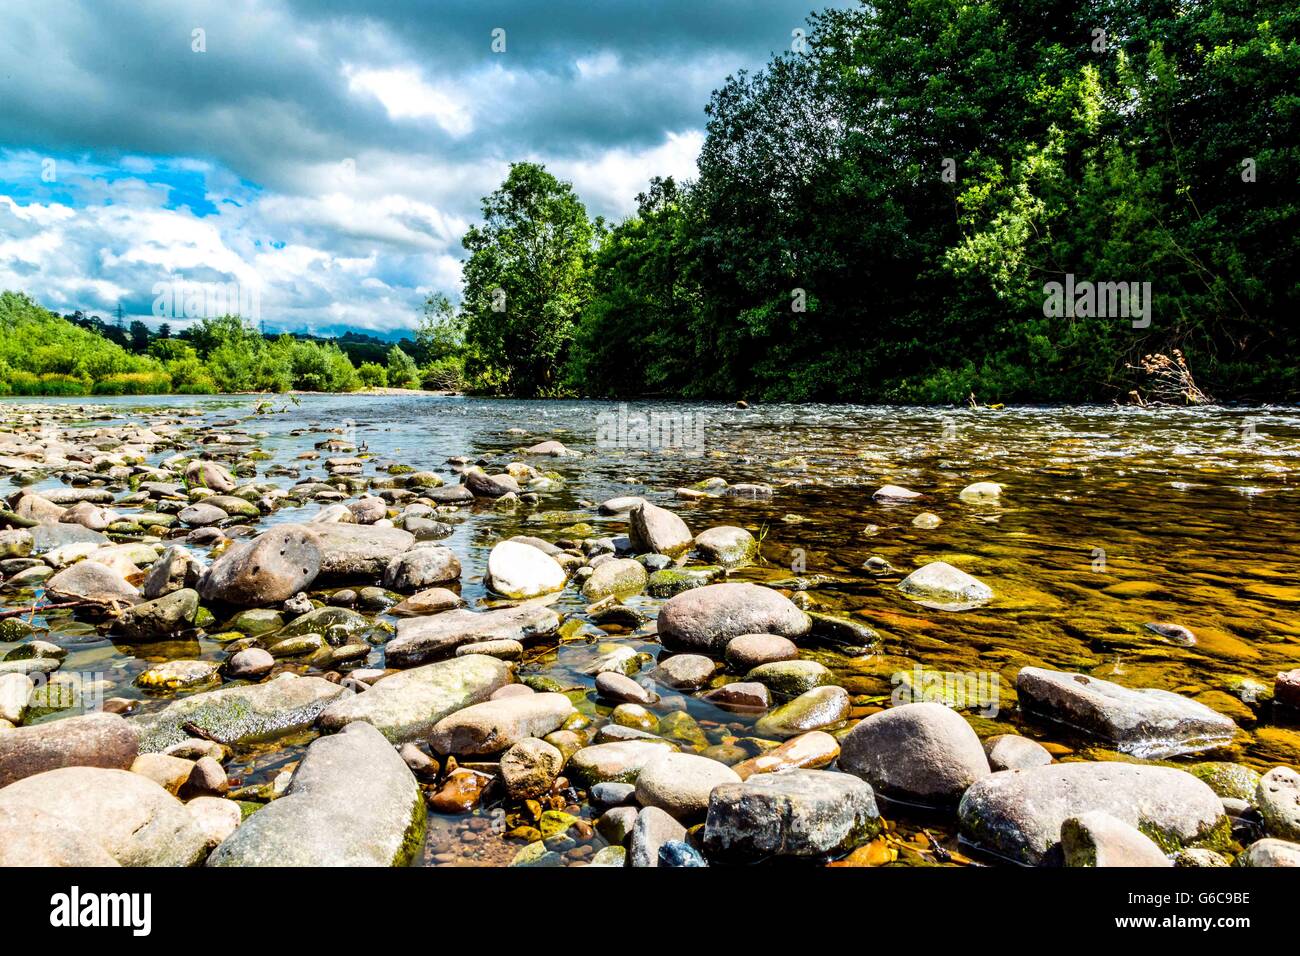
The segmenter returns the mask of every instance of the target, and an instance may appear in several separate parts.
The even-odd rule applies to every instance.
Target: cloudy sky
[[[0,288],[25,290],[51,309],[110,313],[120,303],[128,315],[150,320],[160,283],[236,283],[255,292],[267,327],[338,332],[347,327],[389,334],[414,324],[428,291],[458,292],[463,232],[512,161],[532,158],[573,183],[592,215],[626,215],[652,174],[693,178],[709,95],[731,72],[761,66],[773,51],[787,48],[810,9],[849,0],[250,0],[181,3],[174,0],[22,0],[0,8]]]

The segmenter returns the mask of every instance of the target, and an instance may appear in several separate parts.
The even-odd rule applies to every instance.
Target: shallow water
[[[1091,408],[967,410],[846,406],[730,406],[632,403],[626,411],[668,415],[680,448],[647,448],[639,435],[618,432],[620,406],[612,403],[506,401],[418,396],[308,396],[274,399],[275,414],[254,415],[255,397],[176,398],[67,400],[152,419],[170,408],[200,408],[204,417],[182,420],[195,429],[234,418],[273,459],[259,462],[259,481],[269,465],[300,466],[302,478],[324,478],[323,462],[293,460],[340,428],[374,455],[365,474],[385,474],[374,465],[397,461],[456,480],[445,460],[452,455],[484,456],[504,465],[513,449],[555,437],[584,457],[529,460],[567,481],[536,508],[506,513],[481,504],[463,510],[449,545],[465,566],[460,592],[474,607],[489,599],[482,580],[490,545],[517,532],[553,539],[581,518],[603,535],[624,533],[624,520],[598,516],[592,504],[616,495],[641,494],[679,513],[695,532],[719,523],[743,526],[762,539],[762,563],[731,575],[800,592],[807,608],[848,614],[876,629],[883,639],[870,655],[852,657],[825,646],[806,653],[836,670],[861,716],[890,697],[895,675],[918,666],[998,682],[996,717],[965,711],[981,736],[1013,730],[1088,756],[1105,753],[1058,727],[1024,722],[1015,707],[1014,675],[1029,664],[1082,671],[1135,687],[1158,687],[1197,698],[1238,721],[1244,731],[1235,747],[1211,755],[1264,768],[1300,761],[1300,728],[1259,722],[1249,680],[1271,690],[1274,674],[1300,665],[1298,522],[1300,518],[1300,412],[1281,408],[1162,410]],[[209,641],[140,646],[115,643],[88,625],[56,612],[36,635],[71,649],[61,671],[101,674],[112,683],[108,696],[156,699],[131,683],[147,665],[168,658],[224,659],[220,646]],[[522,844],[503,837],[490,805],[469,819],[431,815],[425,858],[432,863],[507,863]],[[592,684],[579,670],[615,642],[659,654],[651,625],[632,632],[608,628],[529,648],[520,674],[545,673],[572,687]],[[998,597],[982,609],[952,613],[921,608],[894,589],[902,575],[931,560],[948,560],[991,585]],[[268,780],[299,757],[310,737],[237,755],[228,769],[246,785]],[[773,498],[679,498],[673,490],[712,477],[775,484]],[[751,722],[676,695],[663,706],[685,706],[714,738],[745,734]],[[915,821],[901,814],[897,838],[908,842],[925,826],[949,849],[957,846],[943,821]],[[957,493],[974,480],[1002,483],[1001,502],[964,504]],[[1193,646],[1178,645],[1143,628],[1151,620],[1181,623],[1197,635]],[[920,503],[880,504],[870,494],[886,482],[926,493]],[[583,619],[586,603],[572,586],[555,605],[561,613]],[[876,578],[862,569],[871,555],[885,558],[899,573]],[[264,521],[301,521],[320,505],[281,509]],[[941,526],[923,531],[910,523],[923,510],[940,516]],[[660,602],[643,596],[628,602],[653,617]],[[31,592],[3,595],[4,608],[29,603]],[[934,853],[903,853],[904,862],[934,861]],[[374,648],[369,664],[382,665],[383,647]]]

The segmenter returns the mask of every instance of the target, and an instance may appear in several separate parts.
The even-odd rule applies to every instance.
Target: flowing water
[[[203,417],[179,419],[197,432],[232,419],[272,458],[258,464],[297,467],[302,478],[325,478],[324,464],[295,457],[341,431],[371,454],[368,476],[394,461],[456,480],[445,460],[460,454],[505,464],[515,448],[556,437],[583,457],[530,460],[565,480],[536,507],[506,512],[481,503],[461,510],[449,545],[465,566],[460,592],[473,608],[491,600],[482,580],[489,548],[519,532],[554,539],[625,533],[624,520],[599,516],[592,504],[617,495],[642,495],[679,513],[695,532],[722,523],[744,527],[761,539],[762,562],[730,575],[783,588],[806,608],[847,615],[879,631],[881,641],[866,654],[812,646],[804,654],[833,668],[861,716],[882,705],[916,667],[957,674],[993,697],[963,711],[981,736],[1014,730],[1053,745],[1058,754],[1116,757],[1062,729],[1024,721],[1016,708],[1015,673],[1026,664],[1081,671],[1134,687],[1157,687],[1193,697],[1236,719],[1244,731],[1233,748],[1214,754],[1262,769],[1300,761],[1300,732],[1260,711],[1277,672],[1300,666],[1300,558],[1296,548],[1300,503],[1300,413],[1285,408],[1175,409],[1064,408],[946,409],[806,405],[739,408],[715,404],[538,402],[416,396],[307,396],[273,399],[273,414],[254,414],[256,397],[93,400],[129,420],[154,421],[182,408],[200,408]],[[111,696],[156,699],[131,683],[150,663],[173,658],[224,659],[220,644],[206,640],[156,645],[124,645],[64,613],[36,619],[37,634],[71,650],[61,670],[103,675]],[[631,630],[589,625],[528,649],[519,673],[549,675],[570,688],[591,688],[581,668],[615,643],[659,655],[652,624]],[[426,863],[507,863],[521,845],[502,834],[501,811],[489,803],[468,818],[430,814]],[[896,591],[901,576],[933,559],[960,566],[994,588],[997,597],[984,608],[962,612],[928,610]],[[309,736],[238,753],[228,769],[245,787],[265,782],[300,758]],[[684,707],[701,722],[711,742],[745,735],[752,721],[673,695],[659,707]],[[679,497],[674,490],[713,477],[774,485],[773,497]],[[912,821],[903,814],[896,829],[904,843],[926,827],[942,845],[957,847],[946,821]],[[917,503],[878,504],[871,493],[887,482],[925,493]],[[1002,498],[966,504],[957,493],[976,480],[1001,483]],[[1143,626],[1154,620],[1182,624],[1196,635],[1193,645],[1164,638]],[[571,586],[555,605],[561,613],[582,621],[587,604]],[[649,436],[626,424],[640,413],[661,415],[660,430]],[[320,505],[277,510],[268,521],[305,520]],[[862,566],[875,555],[898,571],[876,576]],[[943,523],[925,530],[911,523],[920,512],[933,512]],[[642,596],[628,601],[652,618],[661,602]],[[588,695],[581,706],[598,719],[609,712]],[[28,603],[34,595],[6,593],[4,607]],[[383,665],[383,647],[376,645],[368,664]]]

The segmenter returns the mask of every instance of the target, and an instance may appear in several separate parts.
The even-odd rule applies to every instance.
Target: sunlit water
[[[1284,408],[1169,410],[1090,408],[975,410],[806,405],[739,408],[715,404],[631,403],[627,412],[668,414],[674,438],[691,446],[657,449],[618,429],[620,406],[612,403],[506,401],[418,396],[303,396],[298,404],[275,398],[276,414],[252,415],[257,398],[93,400],[150,420],[173,408],[202,408],[204,418],[183,420],[194,428],[232,419],[274,458],[258,465],[300,467],[302,478],[325,478],[323,461],[296,461],[294,456],[344,428],[373,455],[367,474],[392,461],[439,472],[451,482],[450,455],[482,456],[504,465],[514,448],[556,437],[584,457],[530,460],[536,467],[561,473],[567,484],[535,508],[506,513],[483,504],[463,511],[448,544],[465,566],[460,593],[475,607],[489,599],[482,580],[491,544],[518,532],[554,539],[580,518],[603,535],[624,533],[624,521],[598,516],[592,504],[616,495],[641,494],[678,512],[695,532],[720,523],[739,525],[761,537],[763,562],[731,575],[802,592],[807,608],[849,615],[876,629],[883,640],[868,656],[847,656],[828,646],[806,651],[836,671],[862,715],[888,700],[900,674],[917,667],[999,679],[996,717],[965,711],[981,736],[1012,730],[1092,756],[1114,757],[1061,730],[1023,721],[1015,707],[1014,676],[1026,664],[1078,670],[1135,687],[1157,687],[1192,696],[1236,719],[1245,731],[1234,748],[1212,755],[1262,768],[1300,761],[1300,731],[1256,720],[1255,687],[1271,688],[1274,674],[1300,665],[1300,565],[1296,547],[1300,505],[1300,414]],[[138,646],[117,643],[66,615],[51,615],[42,637],[70,647],[63,671],[104,674],[113,684],[110,695],[154,698],[131,683],[148,664],[175,658],[223,659],[221,647],[206,641]],[[991,585],[998,597],[983,609],[958,613],[926,610],[895,590],[901,575],[931,560],[949,560]],[[431,815],[425,861],[503,863],[520,847],[489,826],[490,804],[470,819]],[[593,684],[580,670],[613,642],[660,654],[651,626],[530,647],[520,673],[545,673],[575,688]],[[308,737],[239,753],[228,769],[246,786],[265,780],[300,758]],[[773,498],[680,499],[673,490],[711,477],[776,485]],[[688,708],[714,740],[744,734],[752,721],[674,695],[664,705]],[[999,481],[1005,489],[999,503],[964,504],[957,493],[973,481]],[[917,504],[877,504],[871,492],[889,482],[927,494]],[[1193,646],[1178,645],[1143,628],[1150,621],[1179,622],[1197,635]],[[950,846],[956,846],[944,821],[903,820],[898,831],[905,838],[923,824]],[[555,607],[581,619],[586,604],[571,586]],[[876,578],[862,568],[868,557],[881,556],[901,573]],[[302,521],[320,506],[280,509],[268,521]],[[942,525],[926,531],[911,524],[922,510],[939,515]],[[661,602],[643,596],[629,602],[652,617]],[[6,606],[31,600],[31,593],[5,596]],[[375,647],[369,665],[382,665],[383,647]]]

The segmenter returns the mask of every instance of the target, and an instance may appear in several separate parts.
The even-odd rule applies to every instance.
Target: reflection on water
[[[612,403],[505,401],[417,396],[308,396],[271,401],[286,413],[249,417],[258,398],[103,400],[121,410],[200,407],[195,426],[235,418],[272,458],[259,464],[295,467],[302,478],[324,478],[322,462],[295,460],[334,429],[343,429],[379,463],[397,462],[450,475],[445,459],[458,454],[506,461],[512,448],[555,437],[584,456],[544,461],[566,480],[534,510],[467,509],[448,543],[463,560],[462,595],[474,605],[486,599],[483,578],[488,548],[503,537],[522,532],[552,539],[580,520],[606,535],[625,531],[622,520],[599,516],[591,505],[615,495],[642,494],[677,511],[695,532],[715,524],[739,524],[761,537],[763,562],[732,576],[788,588],[809,609],[847,614],[879,631],[882,645],[869,656],[847,656],[827,646],[807,653],[835,670],[861,716],[889,699],[897,674],[915,668],[997,675],[1002,707],[995,718],[966,713],[981,735],[1014,730],[1080,752],[1097,753],[1060,730],[1023,723],[1015,708],[1014,675],[1027,664],[1084,671],[1131,686],[1163,688],[1193,697],[1236,719],[1247,732],[1226,756],[1262,769],[1300,759],[1300,734],[1294,726],[1256,726],[1257,693],[1270,690],[1275,673],[1300,665],[1297,523],[1300,519],[1300,413],[1280,408],[1165,410],[1090,408],[978,410],[831,406],[730,406],[630,403],[627,415],[655,412],[686,417],[704,440],[661,449],[633,434],[599,434],[601,417],[621,412]],[[217,644],[117,646],[69,618],[50,618],[58,640],[73,649],[62,671],[104,672],[118,696],[142,696],[130,681],[148,663],[167,658],[221,658]],[[616,642],[657,656],[652,626],[630,630],[587,625],[559,641],[530,649],[521,673],[549,675],[569,687],[592,685],[582,668]],[[900,576],[933,559],[953,563],[991,585],[998,597],[985,608],[961,613],[926,610],[896,592]],[[507,862],[519,845],[503,839],[487,808],[470,820],[432,819],[426,860]],[[667,705],[687,708],[714,742],[746,735],[752,722],[678,696]],[[773,497],[678,497],[673,490],[712,477],[775,485]],[[231,772],[269,780],[300,752],[240,754]],[[886,482],[925,493],[916,503],[877,504],[870,494]],[[1003,484],[1001,500],[963,503],[957,492],[975,480]],[[1159,635],[1143,625],[1157,621],[1181,624],[1195,633],[1194,644]],[[586,602],[570,587],[556,608],[582,620]],[[280,509],[270,521],[299,521],[319,506]],[[877,576],[862,569],[875,555],[899,572]],[[939,526],[922,530],[911,523],[923,511],[939,516]],[[644,597],[629,601],[652,618],[660,602]],[[608,714],[589,700],[584,706],[594,718]]]

